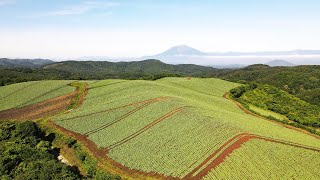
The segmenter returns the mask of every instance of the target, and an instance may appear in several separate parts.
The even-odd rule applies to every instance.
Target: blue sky
[[[175,45],[185,44],[204,51],[253,51],[307,49],[320,49],[320,0],[157,0],[116,0],[112,1],[104,0],[0,0],[0,57],[33,57],[56,58],[68,58],[86,56],[138,56],[155,54]]]

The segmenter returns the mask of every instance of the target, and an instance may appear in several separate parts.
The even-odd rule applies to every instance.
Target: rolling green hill
[[[6,67],[9,68],[25,67],[32,68],[40,67],[45,65],[55,63],[54,61],[46,59],[14,59],[0,58],[0,66]]]
[[[122,62],[93,61],[66,61],[48,65],[43,67],[45,69],[51,69],[63,71],[71,73],[79,76],[90,77],[107,78],[105,77],[116,78],[122,78],[124,77],[134,79],[145,76],[161,74],[175,74],[183,76],[203,76],[212,74],[214,69],[210,67],[201,66],[189,64],[180,65],[176,65],[166,64],[158,60],[143,60],[145,61]]]
[[[138,79],[155,80],[163,77],[178,76],[208,77],[213,77],[215,70],[214,68],[190,64],[174,65],[166,64],[158,60],[144,60],[146,61],[128,62],[120,62],[94,61],[67,61],[55,63],[38,68],[10,68],[0,65],[0,84],[1,86],[9,84],[28,81],[47,80],[67,80],[71,79],[75,80],[92,79],[107,79],[111,78],[116,79]]]
[[[21,82],[53,79],[58,80],[66,80],[71,79],[75,80],[94,79],[138,79],[153,80],[165,77],[188,77],[210,77],[221,78],[229,81],[242,83],[255,82],[272,85],[286,91],[291,94],[296,96],[303,100],[315,105],[320,106],[320,66],[306,66],[284,67],[270,67],[266,65],[253,65],[240,69],[217,69],[210,67],[201,66],[189,64],[175,65],[166,64],[158,60],[143,60],[145,61],[127,62],[88,61],[67,61],[54,63],[38,68],[7,68],[0,65],[0,85],[4,85]]]
[[[67,133],[84,145],[101,161],[108,162],[110,170],[118,168],[129,174],[137,173],[141,176],[156,178],[199,179],[227,179],[231,177],[237,179],[249,178],[268,179],[273,178],[277,179],[285,177],[296,178],[319,179],[320,175],[318,170],[320,154],[320,143],[319,138],[301,130],[267,120],[247,113],[241,109],[224,94],[241,85],[239,84],[212,78],[182,78],[172,77],[159,79],[154,81],[138,80],[118,80],[82,81],[77,82],[88,83],[89,89],[85,98],[80,107],[58,114],[51,118],[57,129]],[[44,100],[73,91],[66,86],[71,81],[41,81],[15,84],[0,88],[2,98],[17,97],[7,101],[1,101],[4,109],[13,108],[39,102],[39,98]],[[81,162],[86,162],[80,154]],[[281,161],[281,166],[277,164]],[[257,106],[260,104],[252,103]]]
[[[224,93],[240,85],[218,79],[178,78],[164,78],[156,81],[130,80],[105,80],[90,84],[90,88],[87,96],[81,107],[69,113],[58,116],[54,118],[55,123],[77,133],[84,135],[90,140],[99,146],[107,149],[107,156],[126,167],[143,172],[160,174],[166,177],[185,178],[195,177],[208,178],[213,177],[212,173],[219,179],[227,177],[229,169],[240,168],[244,171],[249,171],[252,166],[259,166],[257,177],[263,178],[281,178],[281,174],[285,173],[291,177],[298,177],[295,169],[303,169],[305,178],[319,178],[320,176],[317,172],[317,162],[310,162],[307,167],[302,164],[297,164],[292,168],[282,167],[278,169],[279,174],[273,174],[268,171],[268,160],[275,158],[272,153],[264,156],[266,162],[254,161],[244,157],[246,162],[250,162],[250,166],[245,164],[241,167],[235,166],[231,163],[219,163],[218,167],[227,167],[219,171],[218,176],[215,172],[216,159],[223,158],[228,162],[232,155],[224,157],[225,153],[241,142],[250,149],[251,156],[259,156],[249,141],[252,138],[270,142],[267,147],[262,147],[261,151],[267,151],[271,148],[276,148],[281,152],[277,153],[276,158],[283,163],[290,163],[292,159],[288,159],[286,148],[293,146],[297,153],[302,152],[315,160],[320,157],[319,152],[311,149],[320,147],[319,139],[296,130],[245,113],[229,100],[223,97]],[[238,153],[247,153],[240,148]],[[238,178],[244,177],[238,174]]]

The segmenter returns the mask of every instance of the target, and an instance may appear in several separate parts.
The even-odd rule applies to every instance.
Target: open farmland
[[[72,92],[75,90],[75,87],[68,85],[74,81],[63,80],[55,81],[51,81],[37,81],[27,82],[16,84],[5,86],[0,88],[0,111],[9,109],[22,107],[28,105],[37,103],[46,100]]]
[[[207,180],[212,179],[262,179],[261,176],[265,179],[319,179],[319,169],[311,167],[320,167],[320,153],[318,152],[301,148],[293,147],[271,142],[266,142],[262,140],[252,140],[247,142],[240,148],[231,153],[230,155],[221,165],[210,171],[208,175],[203,178]]]
[[[263,178],[266,173],[271,172],[266,170],[271,164],[278,167],[278,172],[271,177],[280,178],[282,173],[289,172],[286,166],[277,166],[277,162],[269,162],[271,154],[267,155],[262,162],[258,162],[259,154],[271,148],[276,148],[278,153],[274,153],[277,160],[285,164],[292,164],[294,155],[287,156],[288,148],[296,153],[301,159],[314,157],[319,158],[320,143],[319,139],[303,132],[245,113],[231,101],[222,96],[238,84],[217,79],[179,78],[164,78],[154,81],[130,80],[107,80],[90,83],[88,93],[82,105],[70,112],[54,117],[54,122],[67,129],[84,135],[98,146],[106,149],[107,156],[123,166],[133,170],[138,170],[142,173],[152,173],[172,178],[225,178],[228,173],[223,171],[237,168],[240,172],[234,171],[234,177],[242,178],[241,172],[247,172],[256,165],[261,167],[255,169],[257,177]],[[239,164],[228,163],[235,153],[236,157],[248,158],[244,160],[251,162],[246,151],[253,153],[252,166],[240,166],[243,161],[239,158]],[[312,172],[310,176],[320,178],[317,163],[308,163],[308,172]],[[257,145],[250,145],[251,141],[256,142],[267,142],[268,146],[262,146],[254,155]],[[247,138],[248,142],[241,144],[239,140]],[[298,174],[292,173],[292,178],[299,178]],[[242,150],[244,146],[247,150]],[[222,159],[218,163],[217,159]]]
[[[0,119],[30,120],[53,115],[62,111],[69,107],[72,101],[76,94],[73,90],[77,89],[69,84],[73,81],[35,81],[37,82],[32,82],[16,84],[7,86],[0,88],[1,95],[0,106]]]

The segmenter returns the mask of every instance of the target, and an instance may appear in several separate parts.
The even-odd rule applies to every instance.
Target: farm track
[[[89,131],[85,133],[84,134],[88,136],[92,134],[96,133],[113,125],[121,121],[138,111],[146,107],[151,104],[162,100],[166,98],[164,97],[158,97],[160,98],[155,98],[147,101],[143,103],[139,102],[137,103],[131,104],[131,106],[135,106],[141,104],[143,105],[141,105],[132,110],[128,112],[111,122],[103,125],[98,128]]]
[[[53,92],[58,90],[68,85],[63,85],[61,86],[60,86],[56,88],[52,89],[37,96],[21,104],[17,106],[18,108],[23,107],[29,103],[30,102],[37,100],[37,99],[42,97]]]
[[[61,112],[62,111],[66,110],[70,105],[72,101],[79,93],[79,89],[76,89],[74,92],[70,93],[60,96],[47,100],[38,103],[16,108],[0,111],[0,119],[6,119],[25,120],[29,120],[41,118],[51,116]],[[83,93],[80,98],[79,103],[80,105],[82,102],[87,92],[87,85]]]
[[[96,157],[99,162],[101,168],[102,167],[103,169],[105,162],[111,163],[110,164],[116,169],[112,169],[117,173],[120,174],[124,174],[135,179],[139,179],[139,176],[148,177],[148,178],[157,179],[166,179],[171,180],[180,179],[169,176],[165,176],[161,174],[154,172],[147,173],[142,171],[132,169],[128,168],[108,157],[107,155],[109,152],[109,150],[105,148],[99,148],[94,142],[89,139],[85,135],[71,131],[61,126],[56,124],[49,120],[48,124],[56,129],[69,136],[72,137],[83,144],[89,151],[91,153]]]
[[[59,120],[60,121],[65,121],[73,119],[76,119],[89,116],[102,113],[115,111],[116,110],[121,109],[132,106],[136,107],[137,105],[150,102],[151,101],[163,99],[169,98],[170,97],[162,96],[164,97],[160,97],[152,99],[147,100],[134,103],[121,106],[113,108],[100,111],[96,112],[83,115],[79,116],[77,116],[70,118]]]
[[[277,143],[294,147],[320,152],[320,148],[316,148],[290,142],[275,139],[261,136],[248,133],[241,133],[234,137],[229,140],[225,143],[217,150],[206,159],[198,166],[184,177],[183,179],[200,179],[207,175],[210,171],[222,163],[227,157],[229,155],[235,150],[240,148],[243,144],[251,140],[252,139],[258,139],[263,140],[269,142]],[[194,174],[206,165],[207,163],[208,165],[195,176],[193,176]]]
[[[76,96],[77,93],[73,92],[65,95],[50,99],[36,104],[28,105],[23,107],[1,111],[0,112],[0,119],[7,119],[24,120],[28,120],[35,119],[48,116],[53,115],[68,108],[68,107],[71,103],[72,99]]]
[[[143,128],[127,137],[118,142],[112,145],[107,148],[110,150],[127,142],[138,136],[144,132],[168,118],[179,112],[180,112],[185,108],[183,107],[179,107],[165,114],[151,123],[143,127]]]

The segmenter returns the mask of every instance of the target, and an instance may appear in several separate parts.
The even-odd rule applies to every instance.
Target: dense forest
[[[58,177],[61,179],[80,179],[81,175],[73,168],[58,161],[54,154],[53,150],[51,148],[51,142],[45,139],[44,134],[34,122],[12,122],[0,121],[0,179],[57,179]]]
[[[311,131],[315,133],[316,132],[311,130],[320,127],[320,108],[317,106],[304,101],[288,93],[273,86],[269,85],[265,85],[253,83],[246,85],[240,86],[231,90],[230,92],[233,98],[234,98],[245,105],[245,107],[248,107],[248,104],[251,104],[266,110],[270,110],[286,116],[292,123],[288,122],[284,122],[298,127],[309,127]]]
[[[83,150],[81,145],[75,140],[71,138],[63,137],[59,134],[55,134],[51,131],[47,132],[40,128],[39,125],[31,121],[18,122],[14,121],[0,121],[0,180],[13,179],[24,179],[28,180],[35,179],[43,179],[47,180],[54,179],[112,179],[116,180],[121,178],[120,176],[109,174],[97,168],[97,161],[92,158],[87,152]],[[77,167],[66,165],[59,161],[57,157],[59,154],[59,148],[53,146],[54,141],[58,141],[72,150],[75,156],[81,163],[86,172],[85,175],[81,174]]]
[[[320,65],[315,65],[288,67],[270,67],[266,65],[253,65],[240,69],[234,70],[217,75],[219,77],[226,80],[243,83],[254,82],[272,85],[283,90],[300,98],[301,99],[313,104],[320,106]]]

